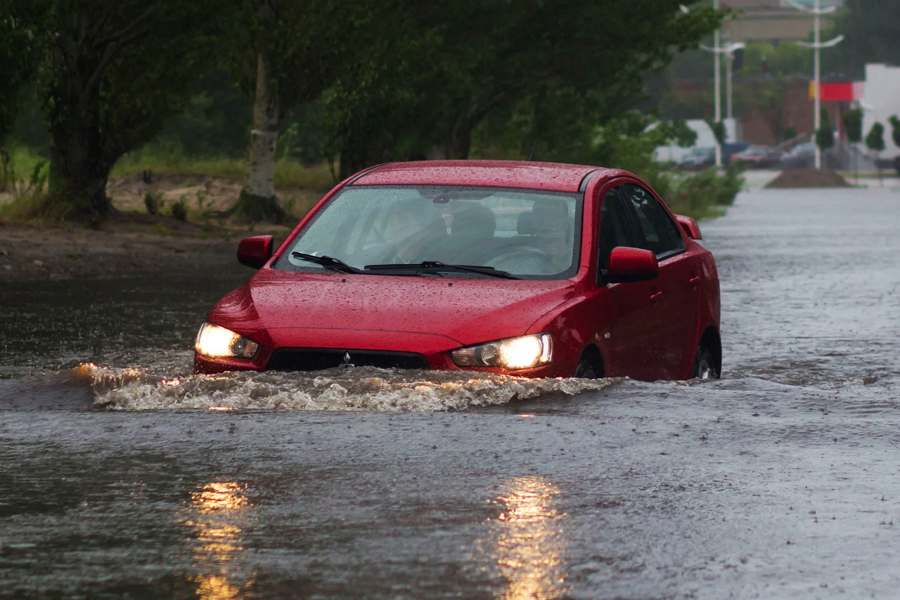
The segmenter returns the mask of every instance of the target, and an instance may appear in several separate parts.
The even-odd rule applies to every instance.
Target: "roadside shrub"
[[[744,181],[739,170],[733,167],[729,167],[721,174],[714,168],[681,178],[670,176],[669,194],[665,197],[673,211],[699,219],[708,217],[720,215],[726,207],[731,205],[742,188]]]
[[[163,205],[163,201],[155,194],[149,191],[147,191],[144,196],[144,204],[148,214],[153,215],[158,215]]]
[[[187,207],[184,198],[180,198],[180,199],[172,204],[171,209],[170,208],[172,217],[178,220],[183,222],[187,220]]]

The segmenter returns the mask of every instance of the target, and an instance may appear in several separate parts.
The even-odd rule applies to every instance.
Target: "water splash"
[[[465,408],[506,404],[514,400],[534,399],[550,395],[574,395],[589,391],[603,390],[611,384],[611,380],[554,379],[530,379],[487,373],[452,371],[394,370],[369,367],[342,368],[312,373],[256,372],[235,372],[216,375],[154,376],[138,369],[114,369],[84,364],[78,371],[91,378],[95,406],[115,410],[199,410],[222,411],[242,410],[431,411],[461,410]]]

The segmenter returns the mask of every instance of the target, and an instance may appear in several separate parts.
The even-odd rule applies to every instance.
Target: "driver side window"
[[[617,186],[609,190],[604,197],[601,208],[600,221],[599,248],[599,262],[601,273],[605,272],[608,268],[610,254],[613,248],[620,246],[633,246],[634,242],[629,234],[627,217],[624,212],[620,191],[623,186]]]
[[[631,208],[640,231],[640,240],[635,246],[653,251],[659,259],[676,254],[684,250],[684,243],[678,228],[658,202],[648,191],[637,185],[627,184],[621,188]]]

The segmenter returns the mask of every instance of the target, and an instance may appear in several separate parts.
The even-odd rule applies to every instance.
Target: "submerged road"
[[[510,402],[505,384],[404,381],[402,374],[355,390],[350,383],[282,375],[265,379],[226,376],[211,383],[186,376],[190,338],[207,305],[234,280],[96,283],[88,286],[49,281],[0,291],[0,365],[8,379],[0,380],[0,597],[229,599],[282,597],[467,598],[893,598],[900,587],[900,398],[900,192],[880,190],[744,192],[726,217],[702,225],[707,242],[719,261],[723,295],[724,380],[704,384],[615,382],[603,389]],[[308,410],[329,397],[308,392],[325,388],[354,411]],[[68,369],[87,359],[101,366]],[[282,411],[263,410],[275,398]]]

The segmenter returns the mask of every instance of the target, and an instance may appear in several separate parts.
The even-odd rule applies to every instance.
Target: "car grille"
[[[294,371],[312,371],[337,367],[347,364],[358,366],[370,366],[384,368],[417,369],[424,369],[429,367],[424,355],[413,353],[360,350],[318,349],[304,349],[283,349],[275,351],[268,361],[267,369],[271,370]],[[349,354],[349,361],[345,360]]]

